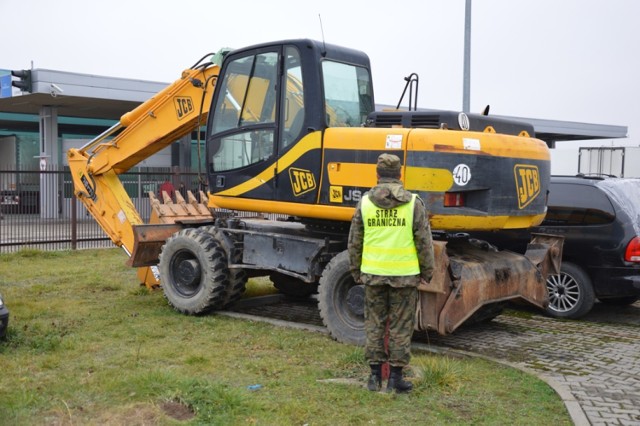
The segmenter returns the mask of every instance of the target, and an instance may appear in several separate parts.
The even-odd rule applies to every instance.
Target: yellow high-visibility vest
[[[419,264],[413,236],[413,215],[416,195],[412,193],[412,199],[409,203],[403,204],[394,208],[386,209],[377,206],[370,200],[368,195],[362,198],[361,209],[364,225],[364,232],[363,249],[361,265],[361,272],[374,275],[385,276],[405,276],[416,275],[420,273]]]

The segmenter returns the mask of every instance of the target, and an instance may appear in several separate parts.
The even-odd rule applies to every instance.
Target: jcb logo
[[[334,203],[351,202],[358,202],[362,197],[362,191],[355,189],[350,189],[343,192],[343,187],[339,186],[330,186],[330,202]]]
[[[194,111],[194,106],[191,97],[174,97],[174,103],[178,120],[181,120],[188,115]]]
[[[294,195],[298,196],[308,192],[316,188],[316,185],[314,175],[310,171],[301,169],[294,168],[290,168],[289,171],[290,179]]]
[[[519,208],[522,209],[532,202],[540,193],[540,181],[538,167],[530,165],[515,165],[514,170],[518,199]]]
[[[342,203],[343,199],[343,187],[339,186],[330,186],[330,202],[335,203]]]

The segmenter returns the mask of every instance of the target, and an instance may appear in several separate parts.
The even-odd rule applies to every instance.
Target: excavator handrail
[[[82,152],[88,152],[94,145],[112,135],[124,127],[121,122],[119,122],[114,125],[78,149],[78,150]]]

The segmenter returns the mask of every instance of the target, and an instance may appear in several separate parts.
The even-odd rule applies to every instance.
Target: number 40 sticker
[[[453,178],[455,183],[460,186],[464,186],[470,182],[471,178],[471,172],[469,167],[465,164],[458,164],[453,170]]]

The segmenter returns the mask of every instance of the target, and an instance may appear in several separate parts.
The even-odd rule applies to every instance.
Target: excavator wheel
[[[239,300],[246,289],[246,285],[248,278],[244,269],[238,268],[229,268],[229,283],[227,288],[226,297],[223,308],[231,306],[238,300]],[[241,263],[242,259],[242,251],[236,248],[232,239],[228,237],[218,228],[214,226],[208,226],[201,229],[210,234],[219,242],[220,242],[226,253],[227,258],[231,264],[237,263]]]
[[[365,342],[364,319],[364,286],[356,284],[351,276],[348,253],[344,251],[334,257],[327,265],[320,279],[318,299],[320,315],[331,336],[340,342],[362,346]]]
[[[159,259],[159,266],[164,294],[169,303],[179,312],[192,315],[203,314],[223,307],[227,299],[227,290],[230,278],[226,252],[221,243],[212,235],[200,229],[183,229],[169,238],[163,247]]]

